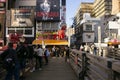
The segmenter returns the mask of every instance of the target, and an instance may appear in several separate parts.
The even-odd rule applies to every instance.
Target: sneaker
[[[42,70],[42,68],[39,68],[39,70]]]

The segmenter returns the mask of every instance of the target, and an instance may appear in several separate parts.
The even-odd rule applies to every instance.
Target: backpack
[[[20,46],[16,49],[17,55],[20,60],[23,59],[27,58],[28,54],[27,49],[26,47],[22,45],[23,46]]]
[[[7,69],[13,69],[15,66],[14,53],[10,53],[10,50],[8,50],[8,54],[5,56],[4,61],[4,68]]]
[[[49,56],[50,54],[48,50],[45,50],[44,54],[45,56]]]

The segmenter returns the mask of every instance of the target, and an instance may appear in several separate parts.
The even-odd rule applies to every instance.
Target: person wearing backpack
[[[6,74],[5,80],[13,80],[13,79],[12,79],[14,75],[14,79],[15,80],[19,80],[20,71],[19,70],[19,63],[16,52],[13,48],[13,43],[8,43],[8,49],[4,51],[1,55],[2,60],[4,65],[4,69],[5,68],[7,73]]]

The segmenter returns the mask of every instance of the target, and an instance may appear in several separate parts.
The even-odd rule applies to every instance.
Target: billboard
[[[12,10],[11,11],[11,27],[33,27],[34,19],[34,11],[29,9],[14,9]]]
[[[60,0],[37,0],[36,3],[37,1],[36,5],[37,3],[36,10],[36,20],[43,21],[59,21],[60,19]]]

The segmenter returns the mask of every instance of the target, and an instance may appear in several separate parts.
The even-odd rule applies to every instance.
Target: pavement
[[[27,75],[25,80],[78,80],[78,78],[75,74],[68,62],[65,62],[64,58],[62,57],[53,57],[49,59],[49,64],[48,65],[44,65],[42,69],[43,70],[37,70],[31,73],[30,73]]]

